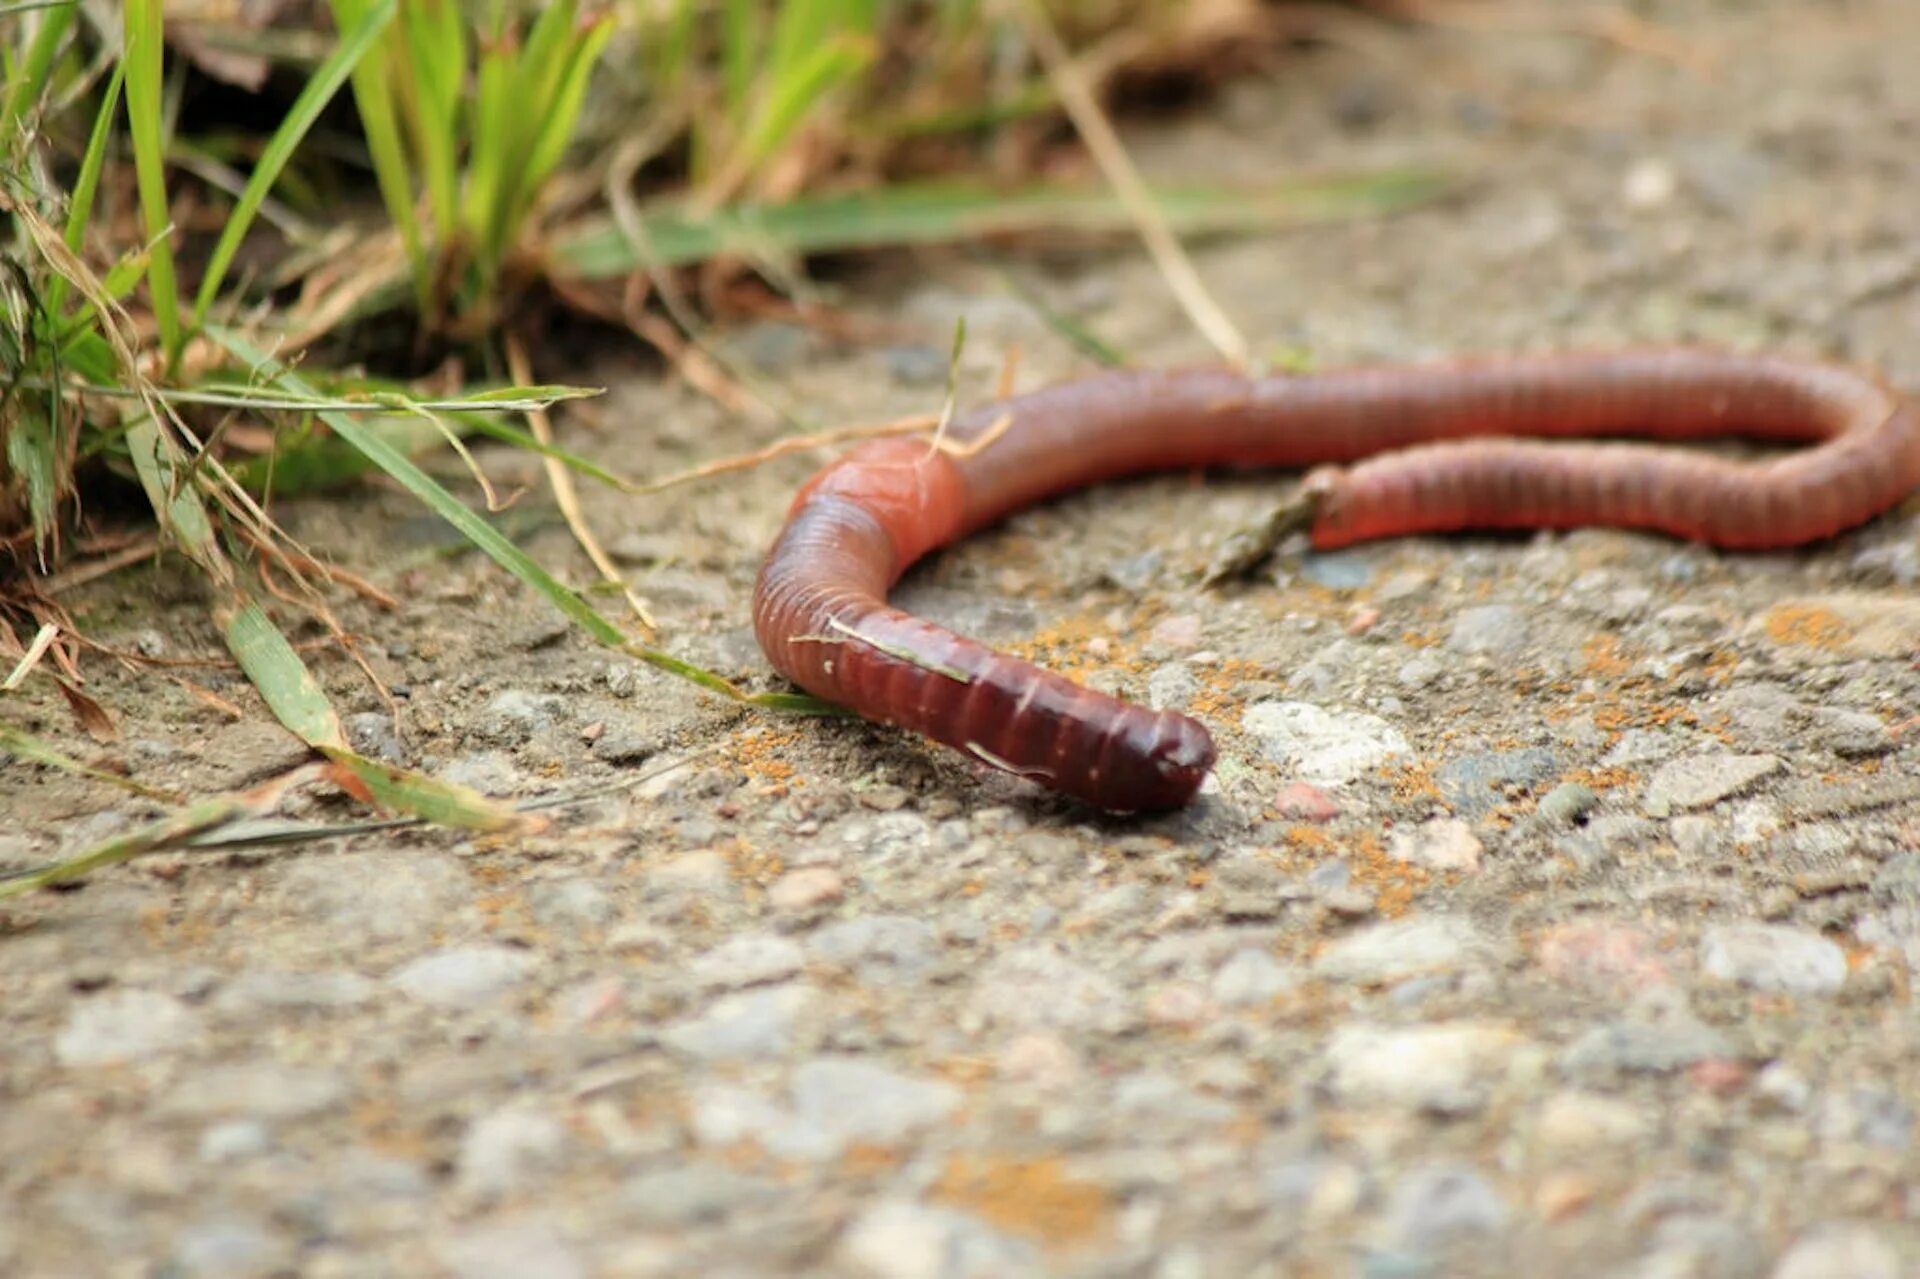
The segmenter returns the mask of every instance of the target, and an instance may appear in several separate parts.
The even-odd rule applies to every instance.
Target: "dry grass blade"
[[[245,818],[263,817],[275,810],[293,787],[316,778],[318,769],[309,764],[250,791],[206,799],[187,806],[155,822],[107,840],[70,859],[0,882],[0,901],[42,888],[79,879],[93,872],[150,853],[182,847],[193,838]]]
[[[657,631],[657,624],[643,602],[620,573],[586,522],[572,473],[560,459],[547,455],[542,461],[556,504],[576,540],[606,584],[618,590],[634,615],[648,631]],[[526,382],[530,376],[529,364],[522,342],[510,335],[506,344],[510,376],[517,382]],[[533,410],[526,415],[530,431],[539,442],[549,448],[555,447],[550,418],[543,410]]]
[[[1247,367],[1252,350],[1244,337],[1211,296],[1181,244],[1168,225],[1110,123],[1089,88],[1039,0],[1012,0],[1028,35],[1046,67],[1062,105],[1115,192],[1136,223],[1142,241],[1176,297],[1202,335],[1235,367]]]

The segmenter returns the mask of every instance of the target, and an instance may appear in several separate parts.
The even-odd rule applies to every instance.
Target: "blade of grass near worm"
[[[195,488],[177,482],[183,471],[170,443],[147,418],[130,427],[126,437],[135,468],[156,510],[186,554],[205,570],[216,595],[215,618],[231,653],[278,719],[287,728],[334,763],[337,781],[364,798],[447,824],[487,830],[505,829],[518,823],[513,812],[467,788],[368,760],[351,750],[335,711],[312,675],[288,641],[236,579]]]
[[[318,411],[322,420],[429,508],[461,532],[469,542],[546,599],[600,643],[734,700],[775,710],[811,714],[841,713],[827,703],[799,694],[748,694],[720,676],[654,649],[632,643],[618,626],[598,612],[579,594],[556,579],[539,564],[387,442],[350,415],[329,410]],[[273,383],[296,395],[313,396],[315,391],[301,378],[233,331],[209,325],[208,336]]]

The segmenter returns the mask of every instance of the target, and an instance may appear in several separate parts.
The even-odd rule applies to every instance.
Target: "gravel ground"
[[[1130,1276],[1531,1274],[1878,1279],[1920,1274],[1914,1135],[1920,1044],[1908,989],[1920,952],[1920,555],[1912,510],[1805,553],[1740,557],[1624,533],[1402,540],[1329,556],[1284,552],[1260,580],[1209,591],[1195,584],[1213,545],[1285,487],[1262,477],[1173,477],[1094,492],[1025,514],[914,575],[904,598],[932,616],[1215,725],[1224,755],[1212,791],[1187,813],[1151,821],[1105,820],[884,730],[749,716],[593,649],[388,491],[288,508],[297,531],[407,598],[400,616],[341,605],[407,712],[397,726],[343,659],[318,659],[362,746],[516,798],[656,776],[516,841],[405,833],[278,852],[152,859],[0,912],[0,1273],[22,1276]],[[1224,305],[1267,350],[1305,350],[1327,365],[1466,351],[1691,338],[1844,355],[1920,387],[1920,5],[1777,2],[1648,5],[1657,30],[1712,58],[1711,73],[1586,33],[1573,6],[1531,6],[1548,28],[1388,33],[1367,26],[1187,121],[1133,139],[1154,173],[1197,175],[1420,160],[1473,168],[1465,193],[1409,217],[1210,245],[1199,263]],[[822,421],[876,419],[937,403],[953,318],[970,320],[964,387],[977,395],[1017,345],[1027,385],[1079,367],[992,273],[942,257],[841,283],[868,328],[858,343],[765,323],[730,338],[766,381]],[[755,565],[806,459],[661,500],[593,500],[588,511],[687,657],[764,680],[744,619]],[[56,704],[28,702],[30,725],[148,777],[211,792],[272,774],[301,758],[229,671],[185,672],[253,717],[232,723],[189,686],[96,665],[100,694],[126,721],[110,748],[77,740]],[[765,437],[619,351],[587,370],[615,392],[572,442],[636,473],[660,473]],[[1153,364],[1204,356],[1149,268],[1129,253],[1022,256],[1018,269],[1053,302]],[[0,762],[0,866],[81,847],[146,814],[92,787]],[[169,566],[124,574],[83,601],[86,626],[108,642],[180,658],[218,651],[190,577]],[[579,563],[533,496],[521,539],[551,564]],[[493,456],[496,479],[538,481],[522,458]],[[303,797],[301,815],[346,815],[338,800]]]

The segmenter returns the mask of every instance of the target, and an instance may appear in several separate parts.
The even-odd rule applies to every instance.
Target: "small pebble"
[[[1302,781],[1284,786],[1276,796],[1275,809],[1280,816],[1291,820],[1321,823],[1328,821],[1339,815],[1340,809],[1337,802],[1320,789]]]
[[[1710,977],[1741,984],[1768,993],[1822,995],[1836,993],[1848,977],[1847,957],[1840,947],[1818,934],[1779,925],[1749,924],[1714,926],[1702,937],[1700,959],[1703,971]]]
[[[1511,656],[1523,650],[1530,641],[1530,623],[1525,613],[1512,605],[1496,604],[1466,609],[1457,614],[1446,642],[1448,651],[1469,656]]]
[[[1390,1194],[1385,1213],[1384,1230],[1395,1246],[1408,1252],[1423,1253],[1503,1230],[1511,1211],[1502,1196],[1480,1172],[1468,1165],[1447,1163],[1418,1168],[1400,1178]]]
[[[800,972],[805,957],[801,945],[788,938],[768,932],[736,936],[693,960],[687,971],[697,984],[710,989],[732,989],[785,981]]]
[[[1649,781],[1643,796],[1643,808],[1650,817],[1665,817],[1675,812],[1706,807],[1739,794],[1785,767],[1777,756],[1765,754],[1738,755],[1716,754],[1689,756],[1669,762],[1656,771]]]
[[[1900,1279],[1904,1273],[1899,1254],[1874,1226],[1859,1222],[1831,1222],[1816,1226],[1802,1233],[1780,1258],[1771,1275],[1771,1279]]]
[[[1412,832],[1398,831],[1392,837],[1388,853],[1396,860],[1443,872],[1473,873],[1479,869],[1483,846],[1467,822],[1452,818],[1439,818],[1426,822]]]
[[[820,866],[801,868],[784,874],[768,888],[767,903],[772,910],[784,914],[802,914],[839,901],[844,897],[846,886],[843,877],[831,867]]]
[[[1466,919],[1435,915],[1375,924],[1327,946],[1314,962],[1314,971],[1325,979],[1363,984],[1381,984],[1432,973],[1450,972],[1479,965],[1491,949],[1483,935]]]
[[[199,1017],[177,998],[158,992],[135,989],[109,990],[78,1002],[54,1040],[54,1055],[63,1066],[84,1067],[143,1061],[185,1048],[196,1042],[202,1034]]]
[[[1242,727],[1260,740],[1266,757],[1318,787],[1336,787],[1353,782],[1381,764],[1412,751],[1407,739],[1384,719],[1362,712],[1330,711],[1307,702],[1267,701],[1249,706],[1242,716]]]
[[[398,969],[388,980],[399,991],[424,1003],[446,1009],[472,1008],[490,1002],[524,980],[536,965],[535,957],[524,951],[498,945],[482,944],[458,947],[419,958]]]
[[[798,983],[742,991],[722,997],[705,1009],[669,1027],[663,1037],[668,1045],[692,1057],[706,1061],[740,1061],[772,1059],[784,1055],[793,1045],[800,1017],[813,1004],[813,993]]]

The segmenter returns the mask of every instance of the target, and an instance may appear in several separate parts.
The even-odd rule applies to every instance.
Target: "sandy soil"
[[[878,1276],[1566,1275],[1887,1277],[1920,1273],[1914,1132],[1920,1038],[1908,991],[1920,955],[1919,520],[1910,509],[1805,553],[1739,557],[1623,533],[1403,540],[1321,557],[1286,551],[1258,580],[1209,591],[1196,582],[1216,543],[1285,488],[1273,478],[1176,476],[1097,491],[1030,512],[915,573],[902,598],[937,619],[1210,722],[1224,750],[1214,794],[1157,821],[1106,820],[886,730],[750,715],[590,646],[397,495],[378,488],[287,509],[295,531],[407,598],[400,617],[341,604],[405,699],[401,733],[344,659],[318,660],[363,746],[518,799],[588,789],[684,760],[631,793],[565,810],[547,834],[514,842],[425,833],[139,863],[0,910],[0,1271],[12,1275]],[[1218,177],[1411,161],[1474,172],[1462,194],[1408,216],[1204,246],[1200,270],[1259,348],[1332,366],[1460,352],[1691,339],[1841,356],[1920,388],[1920,7],[1905,1],[1726,3],[1651,4],[1658,29],[1713,61],[1710,74],[1579,31],[1567,5],[1541,30],[1387,32],[1369,28],[1132,145],[1154,174]],[[935,253],[834,283],[871,341],[763,323],[727,339],[781,397],[824,426],[935,406],[954,318],[969,320],[964,390],[982,396],[1015,346],[1026,386],[1085,367],[982,263]],[[745,620],[756,564],[810,458],[653,501],[592,497],[588,513],[687,657],[770,686]],[[235,724],[179,684],[95,668],[125,722],[113,755],[135,775],[210,793],[270,774],[300,758],[231,672],[191,673],[255,717]],[[769,432],[608,350],[581,372],[613,393],[569,442],[640,475],[755,445]],[[1204,360],[1207,351],[1133,252],[1012,254],[1030,285],[1148,365]],[[147,814],[102,789],[0,762],[0,866],[80,848]],[[101,639],[183,658],[219,651],[189,575],[167,565],[125,573],[87,597],[83,620]],[[522,544],[585,581],[585,566],[549,510],[525,500]],[[97,758],[49,699],[27,724]],[[495,477],[538,482],[523,458],[497,455]],[[348,815],[318,796],[300,814]]]

